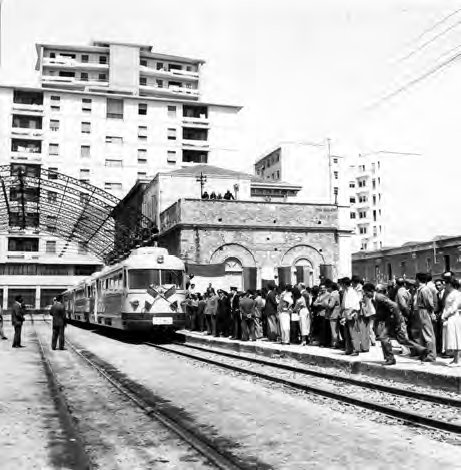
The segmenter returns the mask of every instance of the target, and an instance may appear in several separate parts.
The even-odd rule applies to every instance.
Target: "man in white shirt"
[[[344,292],[341,307],[341,322],[344,326],[345,340],[345,355],[358,356],[361,348],[361,341],[360,328],[358,322],[358,317],[360,310],[360,298],[356,290],[351,285],[351,279],[347,277],[338,280]]]

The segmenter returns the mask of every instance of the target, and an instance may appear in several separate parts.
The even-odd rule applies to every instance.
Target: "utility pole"
[[[331,152],[331,139],[327,137],[326,141],[327,145],[327,156],[328,160],[329,176],[329,197],[331,203],[333,198],[332,199],[333,194],[332,193],[332,171]]]
[[[201,199],[203,196],[203,192],[204,186],[207,181],[207,178],[205,174],[204,176],[202,172],[201,172],[199,177],[196,178],[196,181],[199,182],[200,182],[201,192]]]

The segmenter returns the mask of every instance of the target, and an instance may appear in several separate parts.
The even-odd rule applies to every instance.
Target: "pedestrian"
[[[327,311],[329,303],[330,294],[327,289],[327,286],[332,282],[329,280],[324,280],[319,286],[319,290],[317,298],[313,303],[314,310],[313,327],[313,333],[315,336],[315,340],[314,345],[318,345],[324,347],[329,345],[330,326],[327,317]]]
[[[366,297],[370,299],[376,312],[377,334],[377,339],[380,341],[385,361],[384,365],[394,365],[396,362],[392,349],[390,338],[395,338],[401,344],[412,348],[423,359],[427,353],[427,349],[412,341],[408,337],[406,329],[405,320],[400,311],[397,304],[383,294],[376,292],[375,286],[371,283],[366,283],[363,287],[364,292]]]
[[[269,283],[267,287],[268,287],[268,292],[266,298],[266,302],[264,310],[265,316],[267,320],[267,336],[268,340],[275,343],[280,335],[277,313],[278,308],[275,289],[276,289],[275,283]]]
[[[203,332],[206,331],[205,324],[205,316],[204,312],[206,304],[206,303],[203,296],[199,293],[197,295],[198,300],[197,313],[197,327],[199,332]]]
[[[205,310],[204,310],[207,328],[207,334],[210,335],[217,336],[216,319],[218,304],[218,297],[215,292],[213,288],[208,288],[206,296],[207,298],[206,303]]]
[[[364,302],[363,297],[364,297],[363,290],[363,281],[358,275],[353,275],[351,279],[351,284],[357,293],[359,298],[360,305],[360,309],[357,318],[357,325],[359,330],[360,336],[360,352],[368,352],[370,347],[369,315],[371,317],[374,313],[371,309],[367,308],[366,302]]]
[[[190,311],[190,327],[191,331],[197,331],[198,329],[198,299],[197,294],[193,293],[194,294],[191,294],[189,307]]]
[[[257,289],[255,299],[255,313],[253,321],[253,332],[255,339],[261,339],[263,336],[263,329],[262,324],[263,316],[263,312],[265,304],[265,301],[262,296],[260,290]]]
[[[223,199],[228,200],[234,200],[234,197],[228,188],[225,194],[224,193]]]
[[[217,320],[217,336],[229,337],[230,308],[230,304],[228,295],[225,291],[220,289],[218,292],[218,304],[216,320]]]
[[[3,340],[7,340],[7,338],[4,333],[3,324],[3,310],[0,304],[0,338]]]
[[[340,322],[344,325],[345,343],[345,355],[358,356],[360,351],[361,345],[360,331],[358,317],[360,310],[360,299],[356,290],[352,287],[350,278],[344,277],[339,282],[341,283],[343,290],[343,294],[341,308],[341,318]]]
[[[301,346],[306,346],[309,340],[310,330],[310,314],[306,304],[306,299],[301,290],[299,298],[295,302],[294,310],[299,316],[299,327],[301,338]]]
[[[252,296],[251,290],[247,290],[244,296],[241,297],[239,304],[241,320],[242,341],[248,341],[250,338],[253,342],[256,339],[254,335],[254,328],[252,324],[255,314],[255,302]]]
[[[445,288],[448,292],[445,301],[445,306],[442,314],[443,328],[443,350],[447,353],[453,353],[453,360],[448,365],[453,367],[457,367],[461,366],[460,360],[461,356],[461,293],[459,290],[459,283],[456,279],[452,278],[450,280],[446,281]]]
[[[294,286],[292,290],[293,306],[291,314],[290,325],[290,342],[294,344],[299,344],[300,340],[300,318],[298,310],[296,307],[297,302],[301,295],[300,291],[297,286]]]
[[[420,345],[428,349],[428,355],[422,360],[425,362],[433,362],[436,358],[436,342],[432,322],[435,318],[434,309],[435,309],[433,292],[426,284],[426,274],[420,272],[415,275],[417,288],[415,298],[414,310],[415,322],[414,332],[417,336],[413,339]]]
[[[330,295],[328,300],[327,315],[331,333],[331,347],[338,349],[340,342],[340,337],[339,322],[341,310],[340,297],[338,284],[333,282],[328,285],[328,291]]]
[[[437,295],[434,314],[435,312],[436,319],[433,323],[433,327],[435,335],[436,341],[436,350],[437,354],[443,354],[443,324],[442,315],[444,310],[446,298],[449,291],[445,289],[445,282],[441,279],[437,279],[434,283],[435,287],[437,291]]]
[[[11,317],[12,324],[14,328],[14,337],[12,347],[15,348],[22,348],[21,341],[21,336],[22,326],[24,321],[24,317],[25,309],[23,305],[23,297],[19,295],[15,297],[15,301],[13,305]]]
[[[284,291],[281,295],[280,301],[278,306],[279,320],[281,343],[285,345],[290,345],[290,325],[293,302],[292,289],[291,285],[287,285]]]
[[[51,344],[52,350],[55,350],[59,339],[59,349],[64,351],[65,337],[66,315],[64,306],[62,302],[63,298],[62,295],[57,295],[55,301],[50,310],[50,314],[52,317],[52,340]]]
[[[237,291],[237,287],[233,286],[230,289],[230,304],[231,322],[230,335],[229,339],[237,340],[241,338],[241,322],[239,305],[240,297]]]

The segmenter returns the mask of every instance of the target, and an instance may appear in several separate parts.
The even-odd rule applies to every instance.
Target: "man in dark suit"
[[[16,296],[15,301],[13,305],[11,317],[12,324],[15,332],[12,347],[15,348],[22,348],[21,341],[21,337],[22,325],[24,321],[24,313],[23,300],[22,296]]]
[[[371,299],[376,312],[375,323],[377,326],[377,340],[380,340],[385,361],[384,365],[394,365],[396,362],[392,349],[390,338],[395,338],[401,344],[412,348],[423,360],[429,350],[412,341],[408,337],[405,320],[400,311],[397,304],[384,295],[376,292],[375,286],[371,283],[366,283],[363,287],[364,294]]]
[[[246,294],[240,299],[239,307],[240,311],[241,319],[241,327],[242,341],[248,341],[250,338],[250,326],[253,320],[255,313],[255,302],[252,296],[251,290],[247,290]],[[253,336],[251,339],[254,340]]]
[[[62,296],[58,295],[55,302],[50,310],[50,314],[53,318],[52,325],[52,349],[55,350],[59,337],[59,349],[62,350],[64,349],[65,338],[64,335],[66,323],[66,317],[65,310],[64,306],[62,302]]]
[[[240,339],[241,335],[241,324],[239,304],[240,298],[237,292],[237,287],[231,287],[230,290],[231,292],[229,298],[231,319],[230,334],[231,335],[229,339]]]

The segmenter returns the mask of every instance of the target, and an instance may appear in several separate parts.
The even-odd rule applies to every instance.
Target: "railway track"
[[[242,374],[249,375],[311,394],[318,395],[377,412],[401,420],[405,423],[457,434],[461,434],[461,400],[446,396],[440,396],[382,384],[311,370],[267,360],[244,356],[202,347],[177,343],[170,345],[161,345],[150,343],[144,343],[149,346],[168,353],[175,354]],[[289,377],[295,373],[296,378]]]

